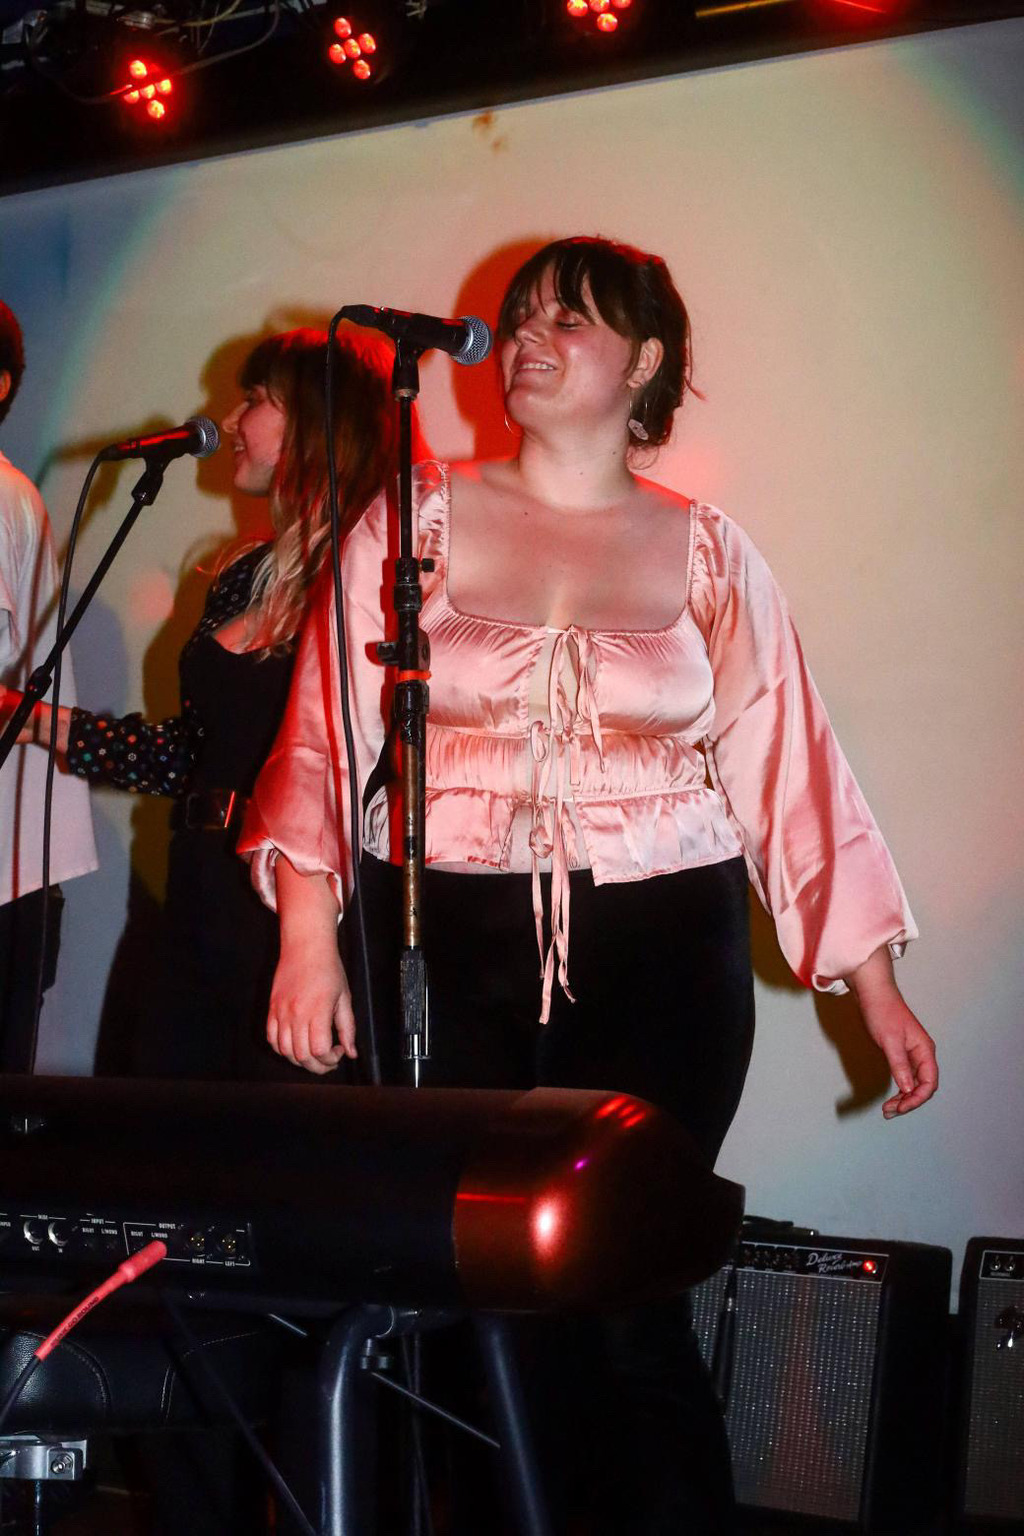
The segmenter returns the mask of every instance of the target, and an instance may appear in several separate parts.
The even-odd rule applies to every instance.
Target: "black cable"
[[[161,1301],[191,1351],[192,1356],[260,1463],[273,1486],[307,1536],[320,1536],[308,1518],[274,1462],[245,1418],[219,1373],[213,1365],[201,1343],[185,1320],[181,1310],[169,1293],[161,1292]]]
[[[343,316],[340,310],[332,319],[328,328],[325,379],[325,420],[335,621],[339,659],[339,686],[344,738],[348,764],[351,831],[352,888],[364,991],[370,1079],[373,1086],[381,1086],[382,1080],[377,1030],[372,992],[360,870],[362,819],[362,800],[357,771],[349,698],[349,673],[341,565],[341,543],[337,469],[335,456],[333,411],[334,345],[336,332]]]
[[[0,1431],[9,1414],[37,1368],[42,1362],[37,1355],[33,1354],[15,1381],[0,1407]]]
[[[27,1068],[28,1075],[34,1074],[38,1044],[39,1025],[43,1001],[49,921],[50,862],[52,822],[52,800],[56,758],[57,723],[63,656],[58,656],[55,664],[50,698],[51,724],[44,792],[42,866],[42,906],[35,994],[33,1002],[31,1035]],[[70,529],[61,581],[54,634],[59,635],[64,625],[69,595],[72,565],[82,518],[93,479],[103,459],[98,453],[91,464],[82,488]]]
[[[130,83],[111,91],[87,96],[73,90],[56,74],[42,64],[36,53],[36,36],[26,25],[22,32],[22,41],[27,61],[38,75],[77,103],[87,105],[98,105],[119,99],[137,87]],[[251,42],[208,58],[199,59],[167,72],[167,78],[174,80],[246,53],[267,44],[276,32],[281,18],[281,0],[273,0],[273,5],[263,5],[264,12],[270,16],[267,26],[257,39]],[[44,28],[42,34],[44,38],[48,28]]]

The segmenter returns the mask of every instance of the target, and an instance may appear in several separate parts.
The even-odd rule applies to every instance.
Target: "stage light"
[[[125,106],[131,109],[143,104],[145,109],[142,115],[155,124],[166,120],[168,109],[167,99],[173,93],[173,81],[167,70],[166,60],[159,63],[140,57],[134,57],[129,61],[126,71],[129,78],[115,94]]]
[[[385,36],[386,20],[382,12],[361,0],[359,9],[331,16],[329,27],[330,41],[326,50],[327,58],[341,76],[363,83],[376,83],[388,73],[394,62],[395,38]]]
[[[632,23],[636,12],[641,10],[642,6],[634,6],[634,0],[565,0],[564,12],[572,32],[580,39],[588,37],[611,37],[618,33],[627,19]]]

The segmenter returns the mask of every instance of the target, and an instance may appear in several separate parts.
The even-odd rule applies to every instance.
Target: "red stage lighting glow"
[[[168,61],[155,62],[135,57],[127,64],[129,80],[119,93],[122,101],[129,107],[136,107],[144,102],[146,117],[155,122],[159,122],[167,116],[167,105],[156,97],[169,97],[173,90],[173,77],[164,73]]]
[[[376,54],[380,46],[377,34],[366,30],[358,31],[360,24],[358,19],[346,15],[335,17],[332,23],[333,32],[341,41],[328,47],[328,57],[334,65],[350,64],[353,78],[361,82],[368,81],[374,71],[363,56]],[[362,23],[365,27],[365,17]]]
[[[559,1202],[549,1198],[538,1205],[532,1221],[534,1242],[537,1249],[544,1254],[548,1254],[558,1246],[563,1224],[563,1218]]]
[[[565,10],[572,21],[580,25],[576,32],[592,30],[605,36],[611,36],[617,32],[620,26],[620,18],[633,9],[633,0],[566,0]]]
[[[631,1106],[632,1101],[624,1095],[617,1095],[601,1106],[595,1113],[595,1119],[603,1119],[617,1112],[621,1113],[626,1106]]]

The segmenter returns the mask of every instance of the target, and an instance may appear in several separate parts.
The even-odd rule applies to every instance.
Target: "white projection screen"
[[[1022,893],[1021,611],[1024,341],[1021,109],[1024,22],[1010,20],[638,84],[13,196],[0,203],[0,293],[24,322],[30,370],[1,442],[6,454],[40,482],[62,545],[85,467],[98,444],[202,410],[218,419],[233,405],[236,366],[265,329],[321,322],[346,301],[494,318],[501,284],[522,253],[558,234],[602,232],[665,254],[694,317],[697,399],[689,402],[650,475],[725,508],[752,533],[784,585],[836,728],[898,862],[922,935],[898,969],[908,1000],[937,1038],[944,1081],[936,1102],[900,1123],[882,1123],[885,1070],[863,1039],[850,1000],[811,996],[788,977],[767,921],[755,914],[759,1031],[747,1090],[719,1168],[748,1186],[748,1210],[837,1232],[948,1244],[958,1260],[968,1234],[1024,1231],[1020,1144]],[[212,552],[244,528],[245,504],[231,501],[228,455],[171,465],[164,492],[119,558],[74,645],[80,697],[88,706],[160,717],[177,709],[176,655],[196,616]],[[89,1073],[105,997],[132,983],[111,970],[129,910],[150,916],[162,890],[168,803],[97,792],[93,801],[103,868],[68,885],[60,975],[44,1011],[41,1070]],[[423,427],[440,457],[509,451],[491,367],[458,371],[436,354],[422,368]],[[134,465],[101,479],[76,566],[79,589],[128,504]]]

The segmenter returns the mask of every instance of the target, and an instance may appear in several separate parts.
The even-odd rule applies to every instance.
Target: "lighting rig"
[[[49,0],[0,0],[0,191],[85,174],[426,117],[442,111],[488,110],[510,101],[726,64],[873,37],[1018,13],[1024,5],[1013,0],[330,0]]]
[[[403,30],[416,27],[432,0],[352,0],[352,4],[325,4],[320,0],[157,0],[148,8],[132,8],[114,0],[58,0],[28,8],[22,0],[0,0],[0,95],[26,97],[48,90],[81,106],[115,109],[124,126],[166,128],[179,117],[196,75],[268,45],[293,40],[313,60],[319,55],[342,83],[370,89],[387,77],[402,50]]]

